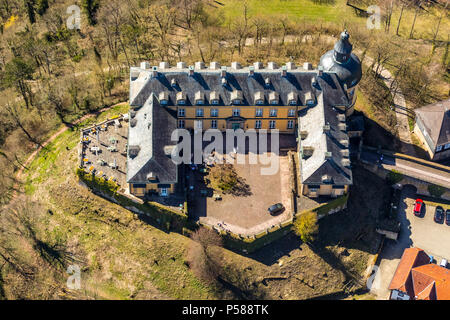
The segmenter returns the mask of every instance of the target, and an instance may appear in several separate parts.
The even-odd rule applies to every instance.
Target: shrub
[[[318,217],[316,212],[312,211],[308,211],[301,214],[299,218],[295,221],[293,226],[293,230],[295,234],[299,236],[303,242],[308,243],[314,241],[315,237],[318,232]]]
[[[387,178],[387,182],[391,185],[398,183],[402,180],[404,176],[399,172],[395,170],[391,170],[387,175],[386,180]]]
[[[436,185],[431,184],[428,186],[428,190],[431,196],[432,195],[434,197],[439,198],[445,193],[446,189],[446,188]]]

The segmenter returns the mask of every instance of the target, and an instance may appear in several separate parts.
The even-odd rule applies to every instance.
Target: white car
[[[442,259],[440,265],[442,267],[446,268],[448,263],[446,259]]]

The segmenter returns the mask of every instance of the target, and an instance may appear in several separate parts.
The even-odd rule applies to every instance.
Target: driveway
[[[426,206],[424,215],[421,217],[417,217],[412,214],[412,210],[415,199],[415,194],[406,188],[402,192],[398,214],[398,218],[401,223],[401,230],[397,242],[387,239],[380,255],[380,264],[370,291],[381,299],[389,299],[389,292],[388,288],[405,248],[416,247],[423,249],[428,254],[433,255],[438,264],[442,258],[450,259],[450,226],[443,224],[435,223],[433,219],[435,207],[431,206]]]

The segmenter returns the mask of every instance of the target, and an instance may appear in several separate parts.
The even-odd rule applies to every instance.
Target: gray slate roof
[[[442,145],[450,142],[450,98],[445,100],[425,106],[415,110],[416,116],[419,117],[426,129],[428,134],[435,146]]]
[[[177,165],[164,153],[164,147],[168,145],[176,145],[171,140],[171,134],[176,128],[176,116],[173,111],[161,106],[154,95],[150,94],[147,98],[142,107],[135,109],[135,115],[130,117],[130,121],[128,141],[127,170],[127,183],[148,183],[148,174],[153,173],[157,178],[157,183],[175,183],[177,180]],[[139,151],[136,157],[130,156],[130,150],[138,146]],[[131,126],[131,122],[136,122],[135,126]]]
[[[340,128],[339,124],[345,124],[345,120],[343,121],[339,120],[339,115],[344,118],[344,112],[333,106],[342,105],[345,95],[340,95],[336,93],[334,87],[338,84],[336,78],[324,74],[324,77],[319,78],[318,82],[322,90],[319,92],[318,97],[317,105],[306,109],[300,112],[298,121],[299,123],[299,132],[305,131],[307,134],[306,139],[300,140],[300,146],[304,148],[311,146],[314,150],[311,157],[304,159],[303,157],[300,162],[301,178],[303,184],[323,184],[324,175],[330,177],[335,185],[345,185],[352,184],[352,172],[345,159],[349,161],[348,150],[348,146],[343,145],[343,141],[348,141],[348,137],[345,128]],[[323,126],[329,126],[326,131]]]
[[[352,46],[349,41],[349,34],[345,30],[341,35],[339,40],[336,43],[333,49],[325,53],[320,59],[319,66],[323,67],[324,71],[333,72],[337,75],[342,85],[346,85],[349,88],[356,86],[362,78],[362,69],[360,60],[356,55],[352,53]]]
[[[312,79],[317,76],[317,71],[306,71],[302,69],[288,70],[286,78],[281,76],[281,69],[273,70],[255,70],[254,76],[249,76],[249,69],[245,68],[236,70],[229,69],[226,75],[227,85],[223,86],[221,80],[221,70],[197,69],[193,76],[189,76],[188,69],[178,69],[174,68],[166,69],[162,72],[158,72],[158,77],[154,78],[151,77],[151,71],[137,68],[131,68],[140,71],[139,77],[134,81],[138,82],[131,81],[130,92],[130,106],[141,106],[152,92],[158,94],[162,91],[169,91],[169,103],[172,105],[176,104],[176,93],[182,91],[186,93],[187,101],[186,105],[194,105],[194,99],[196,91],[203,91],[206,99],[205,104],[209,104],[209,92],[214,91],[219,92],[220,98],[219,105],[231,105],[231,92],[235,90],[241,90],[243,94],[243,101],[242,105],[254,105],[254,101],[255,93],[263,90],[265,98],[265,104],[268,104],[269,93],[275,91],[279,93],[280,105],[288,105],[288,94],[292,91],[297,92],[299,97],[299,104],[305,105],[305,94],[314,90],[312,87]],[[270,86],[266,88],[264,83],[267,77],[270,81]],[[174,78],[177,84],[175,88],[171,86],[171,82]]]

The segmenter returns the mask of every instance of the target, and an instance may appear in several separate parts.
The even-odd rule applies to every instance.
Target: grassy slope
[[[89,297],[112,299],[126,299],[144,293],[150,294],[150,297],[162,298],[171,297],[181,299],[210,299],[215,297],[213,290],[194,277],[184,263],[183,257],[190,240],[177,234],[168,234],[146,225],[128,211],[95,196],[77,184],[74,170],[76,165],[79,131],[68,130],[52,142],[31,164],[25,187],[26,193],[50,208],[54,214],[42,226],[50,238],[59,238],[70,247],[76,248],[84,269],[82,276],[84,294]],[[119,106],[95,119],[91,119],[83,123],[99,121],[115,113],[124,112],[128,106]]]

